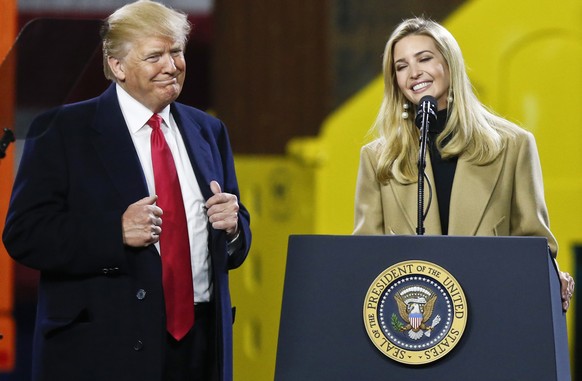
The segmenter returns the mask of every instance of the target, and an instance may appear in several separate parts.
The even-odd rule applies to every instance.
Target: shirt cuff
[[[229,256],[231,255],[242,246],[242,240],[238,238],[240,238],[240,231],[239,231],[234,238],[227,243],[227,252]]]

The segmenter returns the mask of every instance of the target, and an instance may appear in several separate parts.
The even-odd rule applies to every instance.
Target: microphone
[[[437,119],[436,111],[436,100],[433,96],[427,95],[422,97],[418,106],[415,122],[416,126],[420,129],[420,144],[418,164],[418,197],[417,230],[416,228],[417,235],[424,235],[425,230],[424,225],[424,221],[426,214],[424,211],[424,186],[426,159],[426,155],[428,135],[429,128],[431,123],[436,123]],[[429,191],[431,191],[429,182]],[[429,208],[430,206],[430,197],[429,199]]]
[[[437,101],[433,96],[427,95],[422,97],[420,101],[415,120],[415,123],[418,128],[422,130],[425,126],[428,131],[429,124],[436,122],[437,118],[436,111],[436,105]]]

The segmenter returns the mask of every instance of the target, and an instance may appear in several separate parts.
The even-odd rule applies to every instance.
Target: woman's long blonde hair
[[[383,184],[393,179],[400,183],[407,184],[417,182],[417,170],[419,131],[414,122],[414,109],[406,120],[402,118],[403,104],[407,101],[397,84],[393,53],[395,44],[406,36],[413,35],[424,35],[432,38],[437,48],[447,62],[450,73],[449,99],[448,106],[448,120],[444,130],[440,135],[436,142],[444,158],[463,156],[468,160],[479,165],[484,165],[493,161],[503,149],[507,136],[513,135],[518,126],[488,111],[476,97],[466,71],[461,51],[455,39],[444,27],[433,21],[421,18],[413,18],[402,21],[392,34],[385,47],[383,62],[384,86],[385,84],[384,98],[374,125],[375,129],[379,135],[382,146],[378,161],[377,180]],[[450,136],[448,142],[443,146],[443,138]]]

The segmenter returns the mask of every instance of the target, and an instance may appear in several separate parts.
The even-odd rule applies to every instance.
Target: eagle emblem
[[[382,272],[373,280],[364,300],[363,317],[366,330],[371,341],[381,353],[395,361],[412,365],[426,364],[443,358],[459,341],[464,331],[467,320],[467,301],[459,283],[446,269],[434,263],[420,260],[409,260],[396,263]]]
[[[431,332],[436,325],[440,322],[440,316],[438,315],[434,318],[431,324],[427,326],[427,323],[433,314],[433,310],[437,299],[437,295],[429,289],[419,286],[409,286],[396,293],[394,297],[398,307],[399,314],[404,322],[400,321],[395,313],[392,316],[392,325],[395,330],[401,332],[407,332],[409,337],[414,340],[419,340],[423,335],[430,337]]]

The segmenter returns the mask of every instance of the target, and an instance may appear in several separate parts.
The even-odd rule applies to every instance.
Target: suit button
[[[143,349],[144,344],[143,343],[141,340],[138,340],[134,345],[133,349],[136,351],[141,351],[139,350]]]
[[[108,268],[104,268],[103,267],[102,272],[104,275],[108,275],[110,270]]]
[[[143,289],[139,289],[136,294],[136,296],[138,300],[142,300],[144,299],[146,295],[146,291]]]

